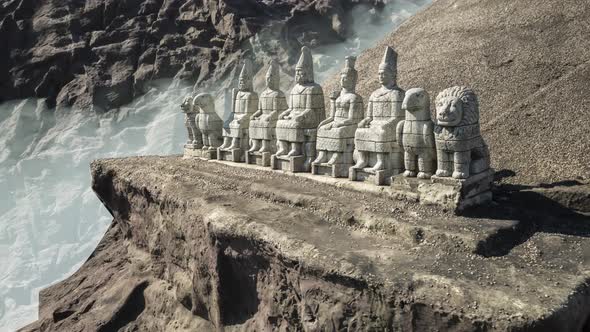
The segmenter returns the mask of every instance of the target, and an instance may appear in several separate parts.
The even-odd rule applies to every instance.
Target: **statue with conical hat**
[[[285,169],[298,172],[310,170],[312,160],[315,156],[315,146],[318,125],[325,117],[323,90],[320,85],[314,82],[313,63],[311,52],[305,45],[301,51],[301,56],[296,66],[295,75],[296,83],[289,95],[289,108],[280,114],[277,122],[276,133],[278,144],[278,152],[272,157],[273,169]],[[283,167],[283,161],[287,161],[290,165]]]
[[[270,64],[266,76],[266,89],[260,94],[259,99],[258,110],[251,116],[250,121],[249,135],[251,141],[251,145],[247,156],[258,155],[269,153],[267,162],[263,162],[264,166],[270,166],[270,153],[275,153],[276,137],[275,130],[279,114],[286,110],[288,107],[285,95],[280,89],[280,69],[278,63],[273,60]]]
[[[250,118],[252,114],[256,112],[258,101],[258,96],[253,90],[253,76],[250,60],[245,60],[239,77],[238,88],[232,91],[232,110],[229,117],[224,125],[223,132],[223,143],[218,149],[218,160],[229,160],[239,162],[245,161],[243,152],[247,151],[249,143],[249,137],[248,139]],[[227,152],[231,152],[231,157],[225,157],[230,156]]]
[[[331,103],[331,116],[320,123],[317,135],[318,136],[316,148],[319,152],[317,157],[312,164],[312,174],[320,174],[327,173],[335,177],[347,177],[349,168],[353,163],[354,139],[358,124],[363,118],[363,101],[361,96],[355,93],[357,78],[358,75],[355,67],[356,57],[346,57],[345,66],[341,72],[340,79],[341,89],[339,93],[334,94]]]
[[[369,174],[383,174],[383,176],[377,176],[377,185],[385,184],[388,178],[403,171],[403,149],[396,143],[396,125],[405,118],[405,113],[401,106],[406,92],[397,86],[397,55],[391,47],[386,46],[382,61],[379,66],[378,76],[381,87],[372,93],[369,98],[365,117],[359,124],[355,136],[356,162],[351,173],[351,179],[356,180],[355,172],[365,172]]]

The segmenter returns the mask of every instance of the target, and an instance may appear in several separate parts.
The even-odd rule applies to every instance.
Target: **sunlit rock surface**
[[[179,156],[100,160],[92,164],[93,188],[114,217],[114,222],[91,258],[70,278],[41,292],[40,320],[23,331],[115,331],[119,329],[145,331],[203,331],[224,330],[233,331],[419,331],[442,330],[467,331],[584,331],[590,312],[590,225],[584,215],[526,208],[527,199],[519,197],[492,207],[475,210],[467,218],[365,192],[357,191],[265,169],[253,170],[212,161],[184,160]]]

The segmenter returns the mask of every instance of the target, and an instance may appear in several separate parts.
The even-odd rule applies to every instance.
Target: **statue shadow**
[[[501,229],[477,245],[476,253],[486,257],[494,257],[506,255],[515,247],[527,241],[537,233],[547,233],[581,237],[590,237],[590,185],[574,180],[561,181],[553,183],[534,185],[508,184],[500,183],[503,178],[517,175],[511,170],[499,170],[494,177],[493,201],[490,205],[476,207],[463,211],[462,216],[470,218],[498,220],[513,220],[518,221],[517,225],[508,229]]]

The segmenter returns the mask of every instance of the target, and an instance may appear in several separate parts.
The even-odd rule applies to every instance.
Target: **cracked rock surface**
[[[342,1],[320,0],[275,0],[271,1],[241,0],[113,0],[64,1],[4,0],[0,3],[0,38],[4,46],[0,49],[0,101],[33,97],[46,98],[49,106],[107,110],[124,105],[145,92],[149,82],[164,78],[176,78],[188,84],[199,84],[203,86],[227,76],[243,53],[248,50],[247,40],[265,27],[271,27],[279,45],[273,50],[286,68],[294,64],[301,43],[323,45],[343,40],[350,32],[350,9],[360,3],[378,7],[383,3],[378,0],[346,0]]]
[[[22,331],[162,331],[166,330],[287,331],[429,331],[441,330],[468,331],[586,331],[590,326],[590,225],[586,216],[570,211],[551,212],[526,208],[527,204],[543,205],[543,197],[514,197],[509,201],[471,211],[470,215],[459,217],[427,207],[275,172],[250,169],[176,157],[141,157],[98,161],[92,164],[93,188],[114,217],[113,224],[90,259],[71,278],[40,292],[40,320]]]

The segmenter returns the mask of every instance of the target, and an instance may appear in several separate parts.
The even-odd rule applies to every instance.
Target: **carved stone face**
[[[394,76],[392,72],[388,70],[380,69],[378,75],[380,84],[384,86],[390,86],[395,85],[395,83]]]
[[[192,98],[189,96],[184,99],[181,105],[181,110],[185,113],[190,113],[191,111],[191,102]]]
[[[447,97],[438,99],[436,102],[436,114],[437,124],[443,126],[457,126],[461,121],[463,117],[463,102],[458,98],[449,96]]]
[[[340,79],[340,83],[342,88],[350,91],[354,91],[356,83],[354,78],[352,74],[346,73],[342,73]]]
[[[296,68],[295,73],[295,79],[296,83],[301,84],[307,83],[306,82],[306,76],[304,70],[301,68]]]
[[[247,81],[245,79],[240,77],[239,80],[238,85],[238,89],[241,91],[249,91],[249,85]]]
[[[271,89],[276,90],[279,88],[279,77],[276,76],[278,75],[274,75],[270,72],[269,71],[266,75],[266,83],[267,87]]]

